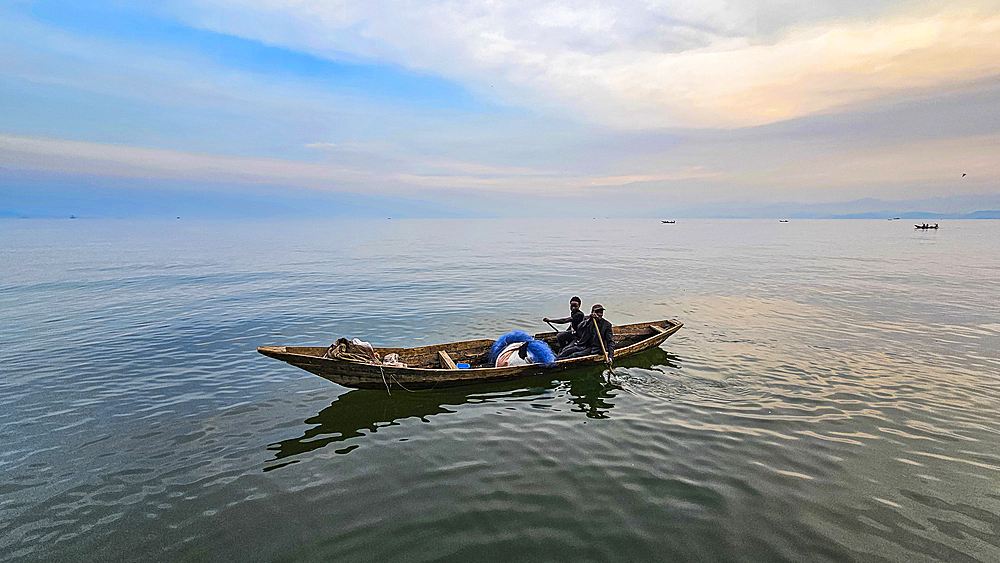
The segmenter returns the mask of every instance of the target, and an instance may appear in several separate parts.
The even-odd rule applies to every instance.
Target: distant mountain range
[[[752,202],[733,202],[692,206],[670,212],[666,210],[657,214],[662,216],[730,218],[835,219],[885,219],[890,218],[930,220],[937,219],[1000,219],[1000,195],[959,196],[903,201],[888,201],[869,198],[843,202],[815,204],[785,203],[762,205]]]
[[[840,215],[829,216],[822,218],[841,219],[875,219],[890,218],[932,220],[957,219],[1000,219],[1000,210],[983,210],[965,214],[934,213],[926,212],[882,213],[864,213]]]
[[[914,200],[891,201],[869,198],[843,202],[813,204],[793,202],[771,204],[749,201],[736,201],[678,206],[659,206],[633,195],[609,199],[606,195],[513,197],[504,193],[484,193],[415,194],[405,197],[273,187],[214,184],[195,189],[180,190],[165,181],[123,181],[110,185],[100,185],[89,177],[68,175],[36,178],[24,172],[0,166],[0,218],[65,218],[136,218],[140,217],[185,218],[359,218],[536,217],[701,218],[800,219],[884,219],[898,217],[902,219],[928,221],[951,219],[1000,219],[1000,194],[965,195]]]

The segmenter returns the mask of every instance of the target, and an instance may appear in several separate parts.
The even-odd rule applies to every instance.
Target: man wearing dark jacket
[[[580,309],[581,301],[579,297],[573,296],[570,300],[569,304],[571,316],[565,318],[555,319],[543,318],[543,322],[549,323],[562,324],[569,323],[570,325],[566,330],[558,333],[556,337],[557,343],[560,349],[564,348],[568,344],[574,341],[578,330],[581,323],[583,323],[586,317]]]
[[[603,318],[604,309],[602,305],[596,303],[592,308],[592,314],[584,318],[584,322],[578,328],[576,341],[565,348],[558,354],[557,359],[573,358],[597,354],[602,356],[606,355],[606,362],[610,365],[613,358],[614,348],[612,324]]]

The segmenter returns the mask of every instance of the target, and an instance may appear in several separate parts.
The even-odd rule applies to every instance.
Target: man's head
[[[571,311],[575,311],[579,309],[581,305],[581,301],[579,297],[575,296],[570,299],[570,305],[569,303],[570,309]]]
[[[592,314],[602,319],[604,311],[604,307],[600,304],[594,304],[592,308]]]

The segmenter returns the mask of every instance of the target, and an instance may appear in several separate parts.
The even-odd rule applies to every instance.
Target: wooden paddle
[[[546,320],[545,322],[557,333],[560,332],[558,328],[557,328],[550,322]]]
[[[602,336],[600,332],[599,326],[596,321],[596,318],[592,317],[591,318],[594,324],[604,357],[606,363],[610,368],[612,364],[612,361],[609,356],[605,347]]]

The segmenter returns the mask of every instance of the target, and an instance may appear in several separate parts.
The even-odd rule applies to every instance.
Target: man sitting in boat
[[[592,306],[592,314],[586,317],[578,329],[576,341],[565,348],[556,356],[558,360],[599,354],[603,356],[606,352],[608,361],[613,360],[614,347],[613,332],[611,323],[603,318],[605,308],[598,303]]]
[[[557,345],[560,350],[576,339],[577,332],[581,323],[585,320],[586,316],[580,309],[581,301],[579,297],[573,296],[569,301],[570,316],[563,318],[555,319],[543,318],[543,322],[549,323],[562,324],[570,323],[570,326],[564,331],[558,332],[556,336]]]

